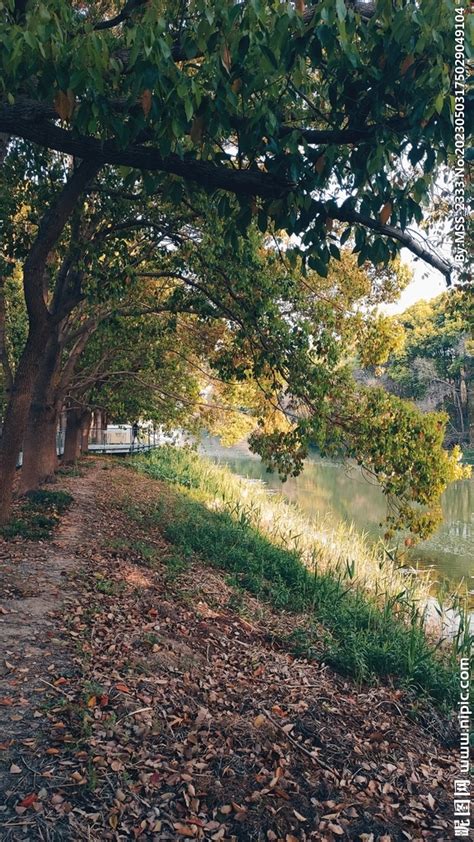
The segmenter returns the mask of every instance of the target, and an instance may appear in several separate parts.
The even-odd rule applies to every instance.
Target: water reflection
[[[301,475],[282,484],[276,475],[268,473],[258,457],[251,453],[244,442],[230,449],[222,447],[217,439],[206,436],[201,445],[202,452],[225,463],[236,473],[256,479],[263,479],[270,489],[280,492],[293,501],[310,517],[321,516],[354,523],[357,528],[375,538],[381,534],[381,524],[387,515],[387,503],[379,487],[365,478],[357,467],[349,467],[314,455],[309,458]],[[444,522],[430,540],[420,543],[410,554],[411,562],[434,568],[439,576],[457,582],[464,578],[470,588],[474,588],[474,478],[452,484],[443,495],[442,502]]]

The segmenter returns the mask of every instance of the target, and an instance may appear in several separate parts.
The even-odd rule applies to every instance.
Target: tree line
[[[64,405],[68,413],[67,456],[77,453],[78,431],[94,405],[119,413],[141,413],[172,423],[180,419],[224,427],[249,428],[253,448],[284,476],[299,471],[310,441],[326,452],[342,451],[374,472],[395,506],[390,529],[405,525],[421,536],[432,528],[439,514],[439,496],[447,482],[461,474],[456,454],[443,451],[444,416],[422,416],[410,405],[380,389],[363,389],[352,377],[350,361],[355,352],[376,365],[391,346],[392,336],[375,312],[376,304],[393,298],[406,280],[394,260],[403,245],[451,280],[451,266],[409,227],[423,218],[432,184],[452,153],[451,36],[450,4],[377,1],[373,4],[326,0],[305,8],[303,3],[130,2],[126,4],[9,0],[0,8],[1,68],[0,115],[2,171],[1,221],[0,356],[3,372],[4,406],[0,458],[0,522],[9,517],[18,451],[23,448],[22,492],[38,484],[54,470],[56,421]],[[212,401],[203,400],[203,383],[211,384]]]

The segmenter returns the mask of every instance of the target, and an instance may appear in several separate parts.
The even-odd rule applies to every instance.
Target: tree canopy
[[[1,132],[87,160],[141,169],[149,186],[165,172],[178,177],[174,189],[178,196],[183,179],[211,190],[221,189],[237,195],[241,204],[239,223],[243,230],[254,215],[264,230],[270,218],[279,227],[300,235],[313,267],[323,272],[335,243],[327,228],[327,218],[347,223],[342,236],[355,235],[360,259],[385,260],[403,243],[448,276],[449,265],[406,229],[410,223],[421,220],[433,175],[453,150],[451,77],[452,63],[451,36],[453,5],[432,0],[419,4],[404,1],[371,3],[322,0],[304,10],[304,3],[259,2],[216,4],[207,0],[190,2],[74,3],[8,0],[1,17],[2,67]],[[228,210],[226,197],[217,202],[224,216]]]
[[[415,400],[425,408],[443,408],[449,413],[448,437],[449,441],[469,442],[470,408],[472,404],[472,378],[471,373],[473,356],[472,323],[472,296],[468,293],[453,292],[452,294],[443,294],[432,300],[418,302],[397,317],[397,322],[402,325],[404,341],[402,346],[396,353],[388,355],[387,375],[401,396]]]
[[[440,492],[460,472],[456,455],[442,451],[444,416],[421,417],[412,407],[378,390],[365,390],[353,380],[351,361],[355,356],[368,366],[385,362],[399,341],[389,322],[375,313],[378,302],[392,300],[407,279],[394,260],[403,244],[450,279],[451,268],[411,226],[421,222],[435,179],[452,154],[451,36],[452,14],[450,3],[323,0],[308,8],[301,2],[215,4],[209,0],[190,2],[64,3],[59,0],[7,0],[0,13],[1,60],[0,105],[4,189],[0,201],[2,232],[2,295],[0,299],[0,345],[7,393],[0,453],[0,520],[8,515],[17,454],[22,445],[32,482],[45,476],[34,447],[27,448],[28,432],[48,424],[51,450],[56,419],[63,400],[105,400],[118,415],[147,406],[151,415],[158,406],[140,385],[163,377],[181,388],[161,389],[175,399],[183,386],[193,417],[203,385],[234,413],[235,429],[252,428],[252,446],[285,476],[299,470],[310,442],[328,454],[341,451],[372,470],[399,509],[393,521],[423,535],[432,527]],[[9,328],[4,303],[13,295],[12,278],[22,275],[25,300],[15,339]],[[222,424],[210,403],[203,410],[210,425]],[[116,388],[121,370],[131,379],[127,393]],[[11,349],[27,333],[15,363]],[[183,408],[177,402],[168,417],[177,419]]]

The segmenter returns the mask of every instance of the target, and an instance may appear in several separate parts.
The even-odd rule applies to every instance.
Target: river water
[[[357,529],[376,540],[382,532],[380,524],[387,515],[386,501],[379,487],[365,478],[357,466],[349,466],[313,455],[307,459],[302,474],[283,483],[275,475],[267,472],[259,457],[251,453],[245,442],[230,448],[223,447],[217,438],[205,437],[201,443],[201,452],[220,462],[227,464],[230,469],[241,476],[264,480],[269,488],[279,492],[294,502],[311,518],[322,516],[349,523],[353,522]],[[444,522],[436,533],[427,541],[422,542],[408,554],[409,563],[415,567],[431,568],[437,580],[447,579],[453,584],[458,584],[463,580],[470,591],[474,594],[474,478],[454,483],[445,491],[442,500]]]

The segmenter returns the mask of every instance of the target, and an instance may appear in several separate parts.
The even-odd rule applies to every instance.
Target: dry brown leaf
[[[392,203],[388,200],[383,206],[379,214],[379,220],[382,225],[386,224],[390,218],[392,213]]]
[[[230,51],[227,45],[225,43],[221,50],[221,61],[225,69],[226,69],[229,73],[232,65],[232,60]]]
[[[10,774],[21,774],[22,771],[20,767],[14,763],[13,762],[9,769]]]
[[[400,75],[405,75],[408,70],[413,64],[415,60],[414,56],[410,54],[404,60],[401,64],[400,67]]]
[[[75,95],[71,90],[65,91],[60,90],[54,97],[54,106],[57,113],[63,122],[69,122],[74,112],[75,106]]]
[[[186,837],[191,838],[195,837],[197,835],[198,831],[197,827],[185,825],[176,821],[173,825],[174,829],[180,834]]]
[[[315,171],[319,174],[321,174],[324,169],[326,162],[327,159],[325,155],[320,155],[317,159],[314,165],[314,167]]]
[[[140,103],[145,117],[149,117],[148,116],[151,110],[153,100],[152,93],[150,89],[145,89],[142,93],[140,97]]]

